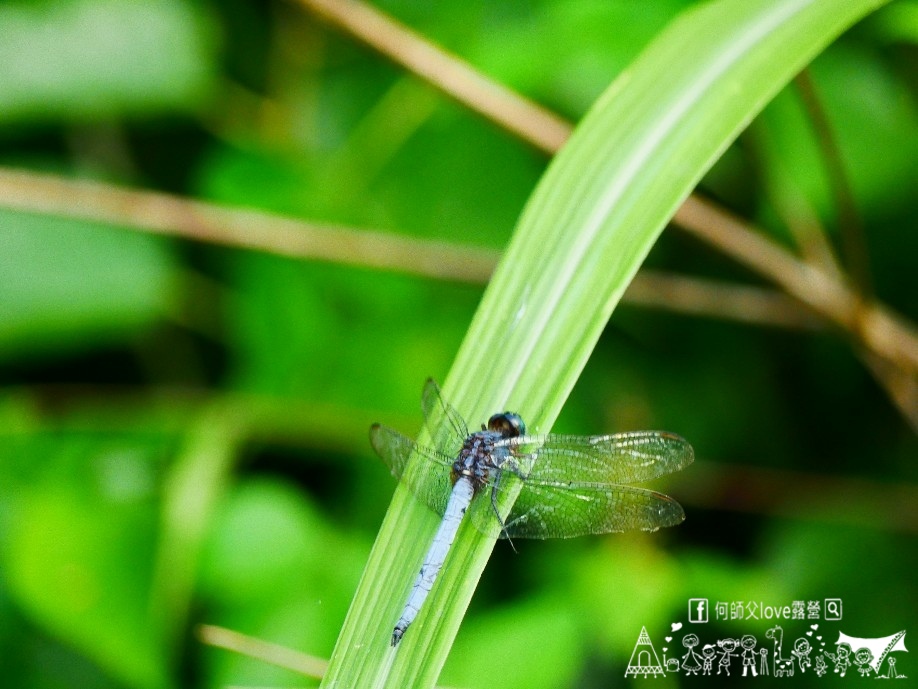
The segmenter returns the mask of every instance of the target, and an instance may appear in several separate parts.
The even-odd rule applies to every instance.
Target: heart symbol
[[[819,635],[818,634],[816,638],[821,641],[822,641],[823,637]]]
[[[664,653],[667,651],[668,651],[668,647],[663,647],[662,649]]]
[[[682,624],[681,622],[671,623],[671,632],[675,632],[681,629],[683,625]]]
[[[813,632],[811,631],[807,631],[806,634],[808,636],[812,636],[813,634]]]
[[[818,629],[819,625],[817,624],[812,624],[814,625],[810,625],[810,628],[814,630]]]
[[[672,637],[671,636],[667,636],[666,635],[665,640],[667,643],[672,641]]]

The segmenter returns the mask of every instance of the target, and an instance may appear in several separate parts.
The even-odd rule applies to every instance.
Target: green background
[[[201,644],[192,634],[199,622],[219,625],[328,658],[395,485],[365,439],[369,424],[380,420],[413,435],[421,423],[417,404],[425,376],[445,377],[484,287],[150,236],[104,225],[0,209],[0,677],[16,687],[313,686],[312,680]],[[696,448],[697,465],[661,484],[687,508],[687,523],[662,533],[520,543],[497,545],[440,681],[471,687],[619,686],[640,627],[646,626],[659,650],[671,622],[686,621],[688,598],[786,605],[795,600],[842,598],[845,621],[823,627],[866,638],[914,628],[917,605],[916,437],[841,331],[778,328],[641,308],[624,303],[616,312],[553,430],[581,434],[663,427],[687,437]],[[548,158],[417,81],[370,50],[287,3],[75,0],[0,5],[0,164],[168,192],[319,221],[501,249]],[[913,321],[918,318],[916,49],[918,4],[900,1],[867,19],[815,60],[810,75],[831,125],[866,237],[866,260],[875,296]],[[547,2],[378,5],[499,81],[573,120],[579,118],[612,80],[687,2]],[[770,104],[708,175],[699,190],[792,247],[782,210],[788,198],[801,197],[836,244],[840,213],[800,90],[789,88]],[[671,227],[653,249],[648,267],[738,283],[765,284],[715,250]],[[734,621],[697,629],[703,642],[750,633],[764,640],[765,622]],[[918,675],[909,655],[899,654],[899,671]],[[790,622],[787,635],[802,636],[808,625]]]

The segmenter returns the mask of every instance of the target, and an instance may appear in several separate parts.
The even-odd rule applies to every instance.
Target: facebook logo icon
[[[704,598],[694,598],[689,600],[688,605],[688,618],[690,623],[704,623],[708,622],[709,614],[708,610],[709,608],[708,599]]]

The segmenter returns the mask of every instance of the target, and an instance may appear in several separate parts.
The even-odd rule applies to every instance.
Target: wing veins
[[[512,538],[564,538],[582,535],[629,531],[633,530],[654,531],[660,528],[677,524],[684,520],[684,513],[680,505],[670,497],[659,492],[637,487],[612,484],[582,484],[565,491],[556,491],[539,484],[524,487],[506,521],[506,535]]]
[[[512,448],[521,465],[521,475],[528,481],[540,481],[547,484],[562,485],[572,482],[603,484],[625,484],[646,481],[682,469],[693,461],[693,452],[688,442],[675,434],[653,431],[636,432],[602,436],[581,436],[561,435],[527,436],[505,440],[498,444]]]

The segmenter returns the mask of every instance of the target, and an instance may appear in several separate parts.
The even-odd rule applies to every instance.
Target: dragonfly
[[[552,434],[528,436],[521,416],[512,412],[495,413],[479,431],[471,432],[461,414],[443,398],[437,384],[428,378],[422,396],[422,409],[431,437],[442,439],[442,449],[420,444],[385,425],[375,424],[370,429],[371,445],[397,479],[405,483],[412,493],[442,518],[391,637],[391,646],[397,646],[425,603],[466,513],[482,533],[494,533],[496,520],[500,538],[561,538],[635,530],[652,531],[681,523],[686,517],[680,504],[665,494],[628,484],[644,482],[684,468],[694,460],[692,446],[678,435],[662,431],[640,431],[606,435],[584,436]],[[505,519],[501,514],[502,494],[519,487],[518,495]],[[413,455],[423,459],[414,466],[409,463]]]

